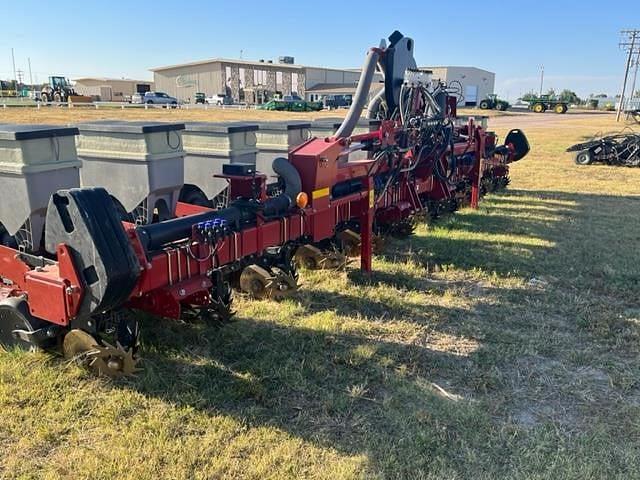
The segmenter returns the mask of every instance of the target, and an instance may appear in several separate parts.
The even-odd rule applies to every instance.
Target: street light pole
[[[541,96],[543,92],[544,71],[544,67],[542,64],[540,68],[541,68],[540,84],[540,88],[539,95]]]

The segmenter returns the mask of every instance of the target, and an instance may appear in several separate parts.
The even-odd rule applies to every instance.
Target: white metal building
[[[77,94],[98,97],[104,102],[122,102],[130,99],[134,93],[143,93],[153,90],[153,82],[145,80],[136,80],[129,78],[84,77],[74,79],[75,83],[74,88]]]
[[[268,60],[252,61],[233,59],[214,58],[205,60],[150,69],[153,73],[156,90],[164,92],[183,101],[192,101],[198,91],[206,95],[223,94],[229,95],[236,101],[243,101],[250,104],[258,103],[271,98],[276,94],[283,95],[296,94],[308,100],[321,100],[325,95],[338,93],[351,94],[355,91],[360,74],[360,70],[317,67],[300,65],[293,63],[278,63]],[[292,57],[285,57],[292,61]]]
[[[457,66],[427,66],[422,68],[433,71],[433,80],[440,80],[447,83],[457,81],[461,84],[464,97],[464,102],[466,106],[475,106],[489,94],[494,93],[495,83],[495,73],[475,67]]]

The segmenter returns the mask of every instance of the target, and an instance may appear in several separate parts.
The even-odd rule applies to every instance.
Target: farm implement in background
[[[636,167],[640,166],[640,134],[630,131],[629,132],[599,137],[587,142],[576,144],[568,148],[566,152],[575,152],[575,162],[579,165],[589,165],[596,162],[605,163],[611,165],[619,165],[632,167]]]
[[[538,96],[534,96],[529,99],[529,109],[536,113],[544,113],[548,110],[552,110],[554,113],[563,114],[568,111],[568,103],[563,101],[558,100],[552,96],[547,94],[545,94]]]

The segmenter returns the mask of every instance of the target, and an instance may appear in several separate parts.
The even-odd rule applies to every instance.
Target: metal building
[[[433,71],[433,80],[440,80],[447,83],[456,82],[460,82],[464,99],[465,106],[475,106],[489,94],[494,93],[495,83],[495,73],[475,67],[455,66],[427,66],[422,68]]]
[[[193,101],[196,92],[201,92],[207,95],[224,94],[231,96],[235,102],[241,101],[251,104],[262,103],[277,94],[284,95],[296,94],[308,100],[321,100],[326,94],[321,87],[331,86],[332,91],[354,93],[360,74],[358,70],[337,69],[296,65],[291,57],[281,57],[281,61],[277,64],[270,60],[251,61],[219,58],[156,68],[152,69],[156,89],[186,102]]]
[[[97,96],[103,101],[128,101],[134,93],[142,93],[154,90],[154,83],[150,81],[139,80],[123,78],[118,79],[114,78],[92,77],[74,78],[75,83],[74,88],[80,95]]]

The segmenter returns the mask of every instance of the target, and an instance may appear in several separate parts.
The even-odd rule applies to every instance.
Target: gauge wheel
[[[585,151],[578,152],[575,157],[575,163],[579,165],[589,165],[594,162],[593,161],[593,153],[589,150],[583,150]]]

